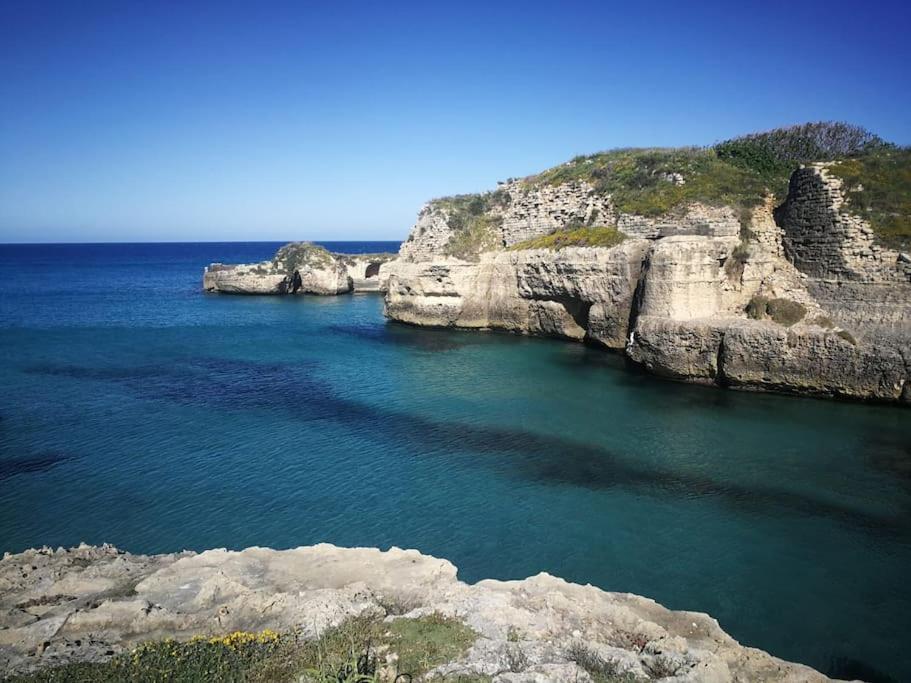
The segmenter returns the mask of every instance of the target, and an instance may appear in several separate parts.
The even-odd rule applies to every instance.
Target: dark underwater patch
[[[832,658],[831,663],[824,673],[829,677],[840,680],[858,680],[870,683],[898,683],[898,679],[894,678],[866,662],[848,657],[838,656]]]
[[[144,398],[242,411],[254,408],[280,411],[298,421],[329,421],[370,434],[377,440],[406,445],[421,454],[467,452],[480,456],[479,465],[495,466],[499,473],[544,483],[605,490],[620,487],[659,497],[694,498],[710,497],[732,507],[768,516],[790,514],[827,518],[875,532],[908,533],[911,528],[910,515],[887,516],[868,513],[850,506],[794,493],[785,489],[760,488],[677,472],[659,470],[638,462],[635,458],[600,446],[520,429],[465,424],[397,412],[341,397],[332,386],[315,376],[315,363],[267,363],[211,357],[195,357],[175,364],[126,369],[111,368],[97,369],[60,365],[33,366],[31,372],[111,381],[124,386]],[[693,386],[693,396],[699,396],[715,408],[734,400],[718,391],[702,391]],[[351,325],[351,333],[384,337],[398,334],[385,327],[378,330]],[[412,337],[410,328],[405,336]]]
[[[449,330],[420,328],[401,325],[385,324],[353,323],[333,325],[328,328],[335,333],[374,343],[406,347],[428,352],[439,352],[456,350],[477,343],[476,341],[466,334]]]
[[[863,447],[865,460],[875,469],[898,480],[904,487],[911,488],[911,434],[907,439],[891,438],[885,433],[877,433],[866,440]]]
[[[51,452],[16,458],[0,458],[0,481],[4,480],[19,474],[31,473],[48,471],[57,465],[71,458],[66,454]]]

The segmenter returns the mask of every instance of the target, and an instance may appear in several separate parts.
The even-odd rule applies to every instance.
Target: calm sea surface
[[[408,546],[454,561],[463,579],[520,578],[545,570],[577,582],[650,596],[672,608],[707,611],[740,641],[843,677],[910,681],[911,671],[911,411],[897,408],[728,392],[663,382],[629,369],[620,357],[569,343],[492,334],[411,329],[384,321],[381,296],[262,298],[207,295],[200,290],[202,267],[210,261],[243,262],[269,258],[279,245],[270,243],[0,246],[0,551],[104,541],[140,553],[256,545],[284,548],[324,541],[342,545]],[[335,243],[330,248],[356,252],[396,249],[391,243]]]

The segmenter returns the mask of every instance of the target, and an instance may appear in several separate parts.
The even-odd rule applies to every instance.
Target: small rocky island
[[[493,192],[440,198],[424,205],[396,260],[371,263],[377,274],[375,289],[386,291],[386,315],[392,320],[415,325],[508,331],[579,341],[624,353],[631,361],[662,377],[729,388],[911,403],[911,150],[894,146],[855,125],[819,123],[744,136],[706,148],[625,149],[584,156],[535,175],[503,182]],[[209,266],[204,277],[206,290],[249,293],[341,293],[358,289],[358,280],[342,259],[353,259],[359,274],[366,259],[325,254],[288,259],[281,254],[301,247],[289,244],[269,263],[252,266]]]
[[[218,263],[210,264],[204,271],[203,286],[206,291],[233,294],[293,295],[300,294],[333,295],[364,291],[380,291],[385,281],[381,274],[382,267],[395,258],[395,254],[369,254],[357,255],[335,254],[320,246],[307,242],[293,242],[280,248],[272,260],[254,264],[229,265]]]
[[[452,563],[410,550],[337,547],[325,544],[282,551],[254,547],[239,552],[215,550],[146,556],[124,553],[111,546],[30,550],[4,556],[0,564],[0,671],[27,681],[29,671],[57,666],[60,680],[129,680],[138,672],[154,679],[275,681],[281,680],[350,681],[398,680],[518,682],[751,681],[813,682],[830,680],[814,670],[739,644],[704,613],[672,611],[647,598],[574,584],[543,573],[521,581],[461,582]],[[355,669],[365,676],[344,678]]]

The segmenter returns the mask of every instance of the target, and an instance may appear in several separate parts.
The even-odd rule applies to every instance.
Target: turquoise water
[[[270,257],[274,244],[194,244],[190,245],[0,246],[0,551],[43,545],[110,542],[135,553],[259,545],[286,547],[315,543],[413,547],[454,561],[463,579],[520,578],[544,570],[578,582],[647,595],[673,608],[707,611],[740,641],[838,675],[911,681],[911,581],[911,412],[900,408],[739,393],[662,382],[625,366],[621,357],[573,344],[500,335],[414,329],[384,322],[381,298],[372,294],[326,298],[254,298],[207,295],[200,291],[201,266],[211,261],[250,261]],[[375,251],[385,245],[357,244],[348,248]]]

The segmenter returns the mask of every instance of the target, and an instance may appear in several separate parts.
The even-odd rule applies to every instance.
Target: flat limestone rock
[[[461,620],[477,632],[479,638],[462,659],[445,664],[427,675],[487,675],[497,682],[591,680],[578,663],[580,655],[607,663],[632,679],[650,680],[655,671],[669,672],[664,681],[827,681],[826,677],[803,665],[785,662],[762,651],[740,645],[706,614],[672,611],[647,598],[569,583],[544,573],[521,581],[486,580],[472,585],[459,581],[455,565],[413,550],[339,547],[322,544],[282,551],[255,547],[240,551],[215,550],[149,556],[128,554],[110,546],[30,550],[0,559],[0,673],[19,673],[72,661],[100,661],[146,640],[172,637],[180,640],[235,631],[297,631],[312,638],[354,616],[417,616],[437,613]]]

